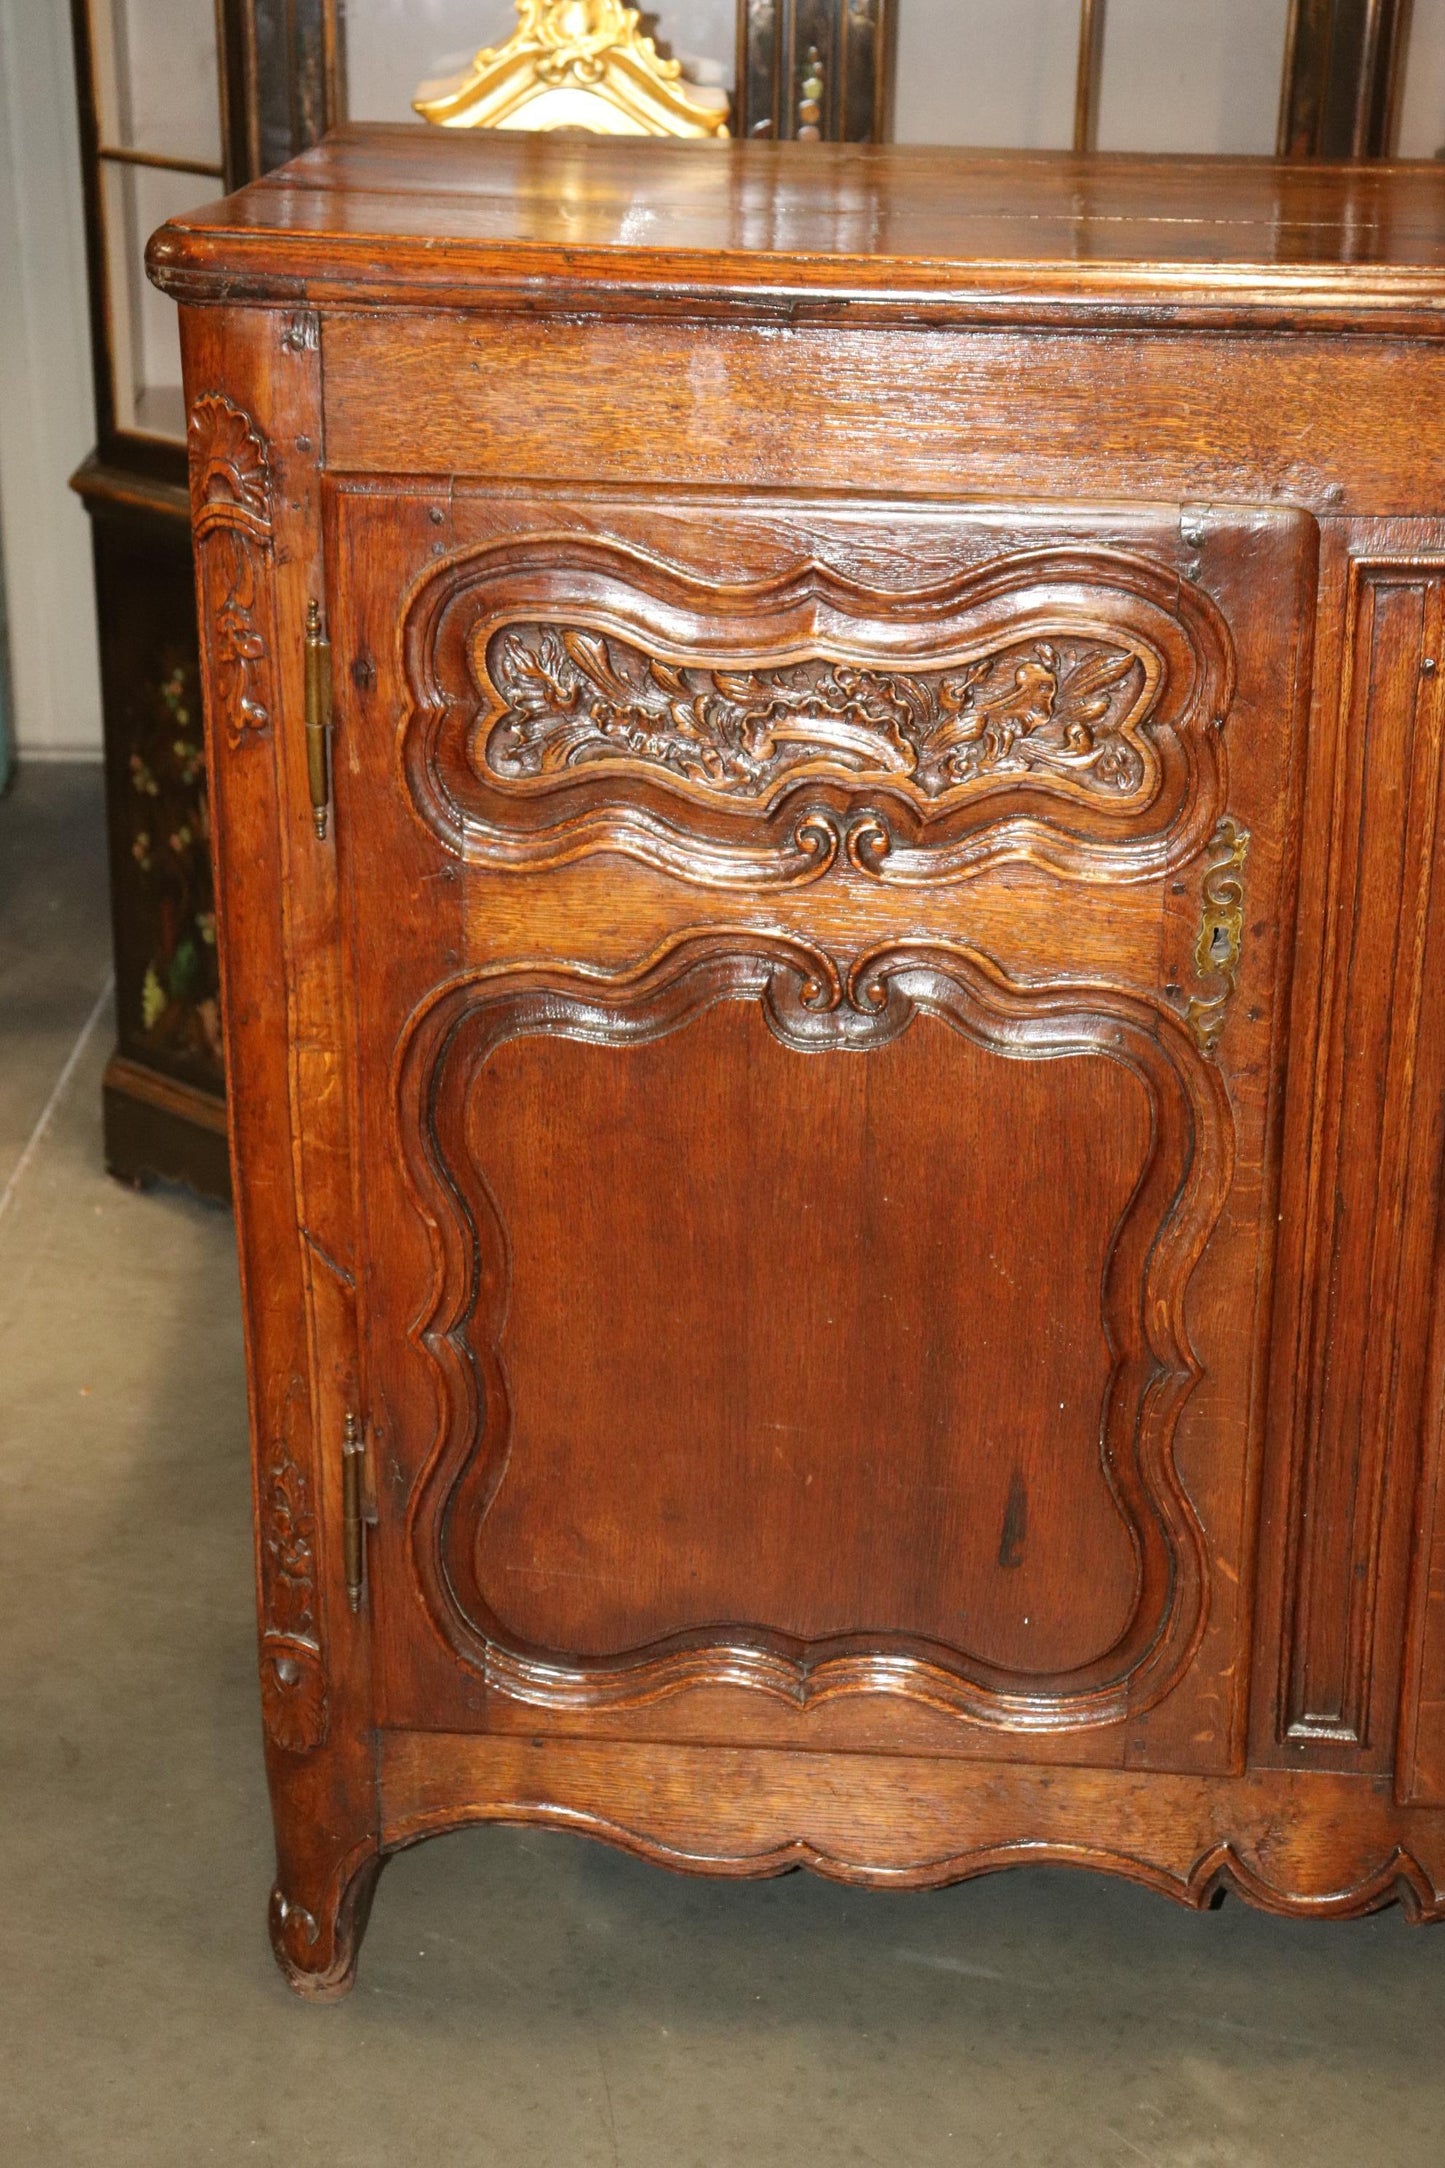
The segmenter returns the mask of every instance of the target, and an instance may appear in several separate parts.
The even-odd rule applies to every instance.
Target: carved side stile
[[[192,498],[218,874],[218,921],[231,1139],[251,1401],[261,1696],[278,1855],[269,1921],[276,1955],[297,1991],[322,2000],[345,1991],[380,1854],[366,1732],[372,1716],[365,1620],[353,1624],[345,1601],[339,1507],[342,1417],[355,1396],[345,1101],[335,1085],[341,1059],[334,851],[315,839],[303,726],[307,595],[325,596],[318,508],[323,446],[318,325],[310,313],[219,310],[183,312]]]
[[[189,428],[193,524],[202,599],[202,628],[217,716],[232,753],[270,737],[276,711],[274,605],[271,581],[274,538],[272,469],[266,440],[257,422],[227,395],[209,390],[192,401]],[[328,1696],[321,1653],[316,1511],[310,1476],[281,1434],[272,1441],[258,1475],[258,1532],[261,1591],[261,1674],[263,1718],[276,1744],[293,1753],[309,1752],[324,1742],[328,1725]]]
[[[276,704],[273,686],[275,642],[268,568],[273,539],[270,465],[265,440],[253,419],[223,393],[205,392],[192,403],[189,426],[193,529],[202,584],[202,635],[207,647],[209,668],[229,744],[233,750],[269,732]]]
[[[262,1631],[260,1652],[263,1718],[273,1740],[288,1751],[307,1752],[324,1743],[328,1722],[328,1697],[320,1643],[315,1514],[308,1477],[282,1440],[277,1440],[262,1475],[259,1524],[261,1571]]]

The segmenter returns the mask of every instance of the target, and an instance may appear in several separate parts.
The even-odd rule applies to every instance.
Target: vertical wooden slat
[[[736,35],[736,85],[733,122],[735,135],[770,137],[774,132],[777,103],[777,65],[779,48],[776,22],[777,0],[738,0]]]
[[[1396,138],[1412,14],[1412,0],[1292,0],[1287,32],[1277,147],[1280,155],[1292,157],[1371,158],[1391,155]]]
[[[232,185],[258,177],[312,145],[346,112],[344,24],[337,0],[218,0],[227,116],[227,172]]]
[[[735,134],[778,140],[885,141],[891,128],[897,0],[739,0],[737,23],[737,87],[734,116]],[[802,83],[816,72],[823,85],[817,117],[802,114]]]
[[[1391,156],[1396,145],[1410,35],[1413,0],[1369,0],[1365,30],[1365,46],[1360,74],[1360,92],[1356,100],[1352,154],[1356,157]]]
[[[1096,148],[1107,0],[1081,0],[1072,148],[1078,154],[1088,153]]]
[[[1334,0],[1291,0],[1287,29],[1276,150],[1281,157],[1302,157],[1315,155],[1320,135],[1321,98],[1329,66]]]

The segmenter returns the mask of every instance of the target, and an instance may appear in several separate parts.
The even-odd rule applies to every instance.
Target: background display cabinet
[[[105,1154],[112,1172],[132,1182],[159,1175],[221,1198],[229,1192],[210,851],[210,810],[200,716],[198,642],[189,528],[184,419],[176,309],[144,279],[143,243],[159,222],[280,162],[319,137],[333,114],[340,59],[331,0],[296,0],[284,9],[255,0],[73,0],[86,206],[98,443],[73,480],[93,517],[117,990],[117,1042],[104,1081]]]

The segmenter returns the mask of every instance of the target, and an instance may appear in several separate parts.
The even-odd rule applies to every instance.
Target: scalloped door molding
[[[743,1685],[803,1705],[850,1693],[897,1693],[1008,1731],[1050,1732],[1116,1722],[1163,1699],[1188,1668],[1208,1611],[1208,1564],[1199,1526],[1171,1459],[1175,1422],[1201,1373],[1184,1323],[1189,1281],[1216,1224],[1232,1177],[1233,1123],[1222,1081],[1174,1014],[1115,988],[1062,985],[1021,988],[971,952],[935,945],[890,945],[843,965],[803,941],[740,933],[682,938],[632,976],[605,980],[569,969],[501,971],[448,987],[423,1003],[407,1030],[397,1072],[397,1132],[416,1206],[431,1231],[436,1275],[412,1339],[442,1414],[410,1511],[411,1554],[426,1607],[445,1642],[503,1693],[553,1709],[633,1707],[699,1683]],[[511,1407],[501,1337],[510,1298],[509,1238],[492,1198],[483,1157],[462,1165],[446,1146],[491,1054],[520,1035],[536,1034],[622,1048],[685,1029],[721,1002],[759,1001],[775,1036],[801,1052],[877,1051],[929,1015],[1003,1061],[1107,1060],[1133,1073],[1149,1100],[1153,1141],[1103,1262],[1099,1310],[1113,1361],[1099,1419],[1099,1480],[1111,1493],[1136,1555],[1136,1594],[1125,1630],[1103,1655],[1062,1676],[1027,1677],[900,1632],[867,1632],[801,1645],[757,1622],[679,1632],[616,1657],[584,1662],[511,1640],[477,1571],[477,1531],[495,1502],[511,1452]]]

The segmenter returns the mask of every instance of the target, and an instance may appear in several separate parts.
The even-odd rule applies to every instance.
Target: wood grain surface
[[[254,1445],[263,1704],[279,1860],[271,1932],[299,1992],[343,1993],[382,1858],[428,1833],[490,1818],[583,1829],[675,1867],[919,1886],[1039,1858],[1107,1868],[1197,1906],[1224,1888],[1301,1917],[1445,1905],[1445,1727],[1439,1214],[1445,1071],[1439,833],[1445,573],[1445,176],[1432,170],[625,145],[347,130],[270,182],[162,233],[151,261],[183,311]],[[306,626],[331,652],[329,801],[318,837],[307,752]]]

